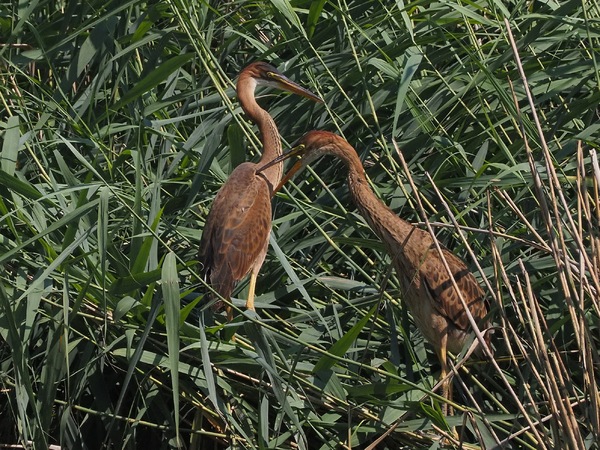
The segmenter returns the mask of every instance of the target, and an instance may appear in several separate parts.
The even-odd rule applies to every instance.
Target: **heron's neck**
[[[282,154],[282,149],[281,142],[277,127],[273,119],[267,111],[262,108],[256,101],[254,95],[255,81],[251,79],[247,82],[253,83],[253,86],[238,85],[238,97],[241,105],[248,117],[258,126],[263,147],[262,154],[259,164],[261,166],[271,161]],[[278,185],[282,177],[283,167],[283,162],[272,166],[262,172],[272,185],[274,187]]]
[[[280,136],[276,125],[273,119],[267,111],[262,110],[262,119],[256,122],[259,128],[261,140],[263,145],[263,150],[261,158],[259,162],[259,166],[265,165],[282,154],[282,148]],[[283,169],[283,161],[264,170],[263,173],[271,183],[273,187],[277,186],[281,180]]]
[[[374,232],[382,241],[387,246],[390,242],[405,243],[412,232],[414,228],[411,224],[402,219],[378,198],[371,189],[367,180],[362,164],[354,151],[353,156],[348,158],[343,158],[348,168],[348,184],[350,193],[357,208]]]

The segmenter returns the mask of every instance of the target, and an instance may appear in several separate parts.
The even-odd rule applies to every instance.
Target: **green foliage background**
[[[283,1],[33,1],[0,2],[0,261],[3,267],[0,288],[0,442],[71,448],[368,448],[434,448],[441,445],[475,448],[592,448],[600,438],[599,358],[600,276],[600,169],[598,165],[600,8],[596,1]],[[245,118],[234,96],[235,77],[247,62],[269,60],[291,78],[325,98],[324,106],[274,92],[260,92],[260,101],[275,118],[286,147],[311,128],[341,133],[358,151],[377,194],[406,220],[432,223],[440,241],[466,260],[485,288],[493,309],[495,361],[468,360],[455,375],[454,417],[442,415],[435,358],[412,323],[384,249],[349,202],[343,167],[328,159],[316,163],[275,198],[271,246],[258,283],[258,315],[239,311],[233,325],[210,315],[201,297],[209,290],[197,274],[197,246],[212,199],[234,166],[261,153],[256,130]],[[234,305],[243,306],[246,282],[240,284]],[[403,169],[394,142],[408,164]]]

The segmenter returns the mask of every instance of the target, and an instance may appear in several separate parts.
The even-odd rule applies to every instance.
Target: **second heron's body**
[[[369,186],[362,164],[354,148],[345,140],[336,134],[324,131],[311,131],[305,135],[291,152],[276,159],[271,163],[276,164],[293,155],[303,156],[287,174],[276,190],[304,166],[323,155],[332,155],[342,160],[348,169],[348,185],[351,196],[361,214],[381,240],[390,255],[401,285],[401,295],[411,312],[417,326],[436,351],[442,366],[442,378],[447,374],[447,350],[457,353],[462,350],[472,329],[469,313],[480,328],[487,328],[489,324],[487,317],[488,309],[482,289],[463,261],[446,249],[439,251],[430,233],[416,227],[399,217],[375,195]],[[444,382],[444,395],[448,393],[448,385]],[[489,343],[489,332],[484,337]]]

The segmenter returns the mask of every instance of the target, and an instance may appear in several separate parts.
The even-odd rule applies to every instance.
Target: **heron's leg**
[[[453,394],[452,380],[452,376],[448,377],[449,371],[448,371],[447,348],[447,336],[443,336],[441,340],[439,349],[437,349],[437,354],[441,364],[441,371],[440,378],[442,381],[442,396],[451,403]],[[448,402],[444,402],[442,406],[442,413],[446,416],[452,416],[454,412],[452,407]],[[457,433],[456,428],[452,425],[450,432],[454,439],[458,439],[459,437]],[[446,442],[446,440],[442,438],[442,442]]]
[[[441,340],[439,349],[437,349],[438,358],[439,358],[441,366],[441,371],[440,378],[442,381],[442,396],[446,399],[452,401],[452,395],[451,380],[448,376],[447,349],[446,345],[447,341],[447,336],[444,336]],[[449,408],[449,404],[445,402],[442,407],[442,411],[445,415],[452,414],[452,408]]]
[[[249,286],[249,290],[247,299],[246,304],[246,309],[248,309],[254,311],[255,309],[254,304],[255,290],[258,273],[258,272],[253,270],[251,273]]]
[[[226,308],[226,313],[228,322],[231,322],[233,319],[233,310],[232,306],[227,305]]]
[[[449,377],[448,381],[447,392],[447,398],[449,401],[453,401],[453,380],[454,372],[451,373],[453,374]],[[454,414],[454,410],[452,406],[448,404],[448,412],[449,416]]]

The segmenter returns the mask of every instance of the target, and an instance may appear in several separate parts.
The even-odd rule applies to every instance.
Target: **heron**
[[[222,299],[230,300],[235,285],[250,273],[249,291],[245,307],[254,311],[254,302],[256,279],[266,256],[271,225],[271,200],[273,189],[281,180],[284,163],[271,165],[268,169],[258,172],[258,168],[282,154],[281,140],[274,120],[266,110],[260,107],[255,98],[255,89],[259,86],[269,86],[297,94],[318,102],[322,102],[321,98],[288,78],[270,64],[259,61],[248,65],[240,72],[236,87],[237,95],[241,106],[246,115],[258,126],[263,149],[259,163],[245,162],[236,167],[217,193],[205,223],[199,247],[199,260],[202,265],[201,274],[219,297],[213,306],[214,310],[219,310],[223,303]],[[226,308],[229,322],[233,317],[233,311],[229,303]]]
[[[452,400],[451,388],[449,384],[447,352],[460,353],[472,332],[472,327],[463,303],[460,299],[461,295],[479,329],[486,330],[491,326],[488,317],[489,307],[484,298],[484,293],[476,279],[463,261],[447,249],[441,246],[441,252],[450,269],[451,276],[448,272],[429,232],[416,227],[400,217],[378,198],[369,186],[362,164],[355,150],[345,139],[331,132],[314,130],[304,135],[293,149],[260,169],[267,170],[272,166],[296,155],[301,157],[291,168],[276,188],[275,193],[298,171],[323,155],[332,155],[342,160],[347,168],[347,182],[350,194],[358,210],[381,241],[390,255],[400,283],[402,296],[411,313],[416,325],[434,349],[441,364],[442,395],[447,399]],[[490,339],[490,332],[485,332],[484,339],[488,346]]]

